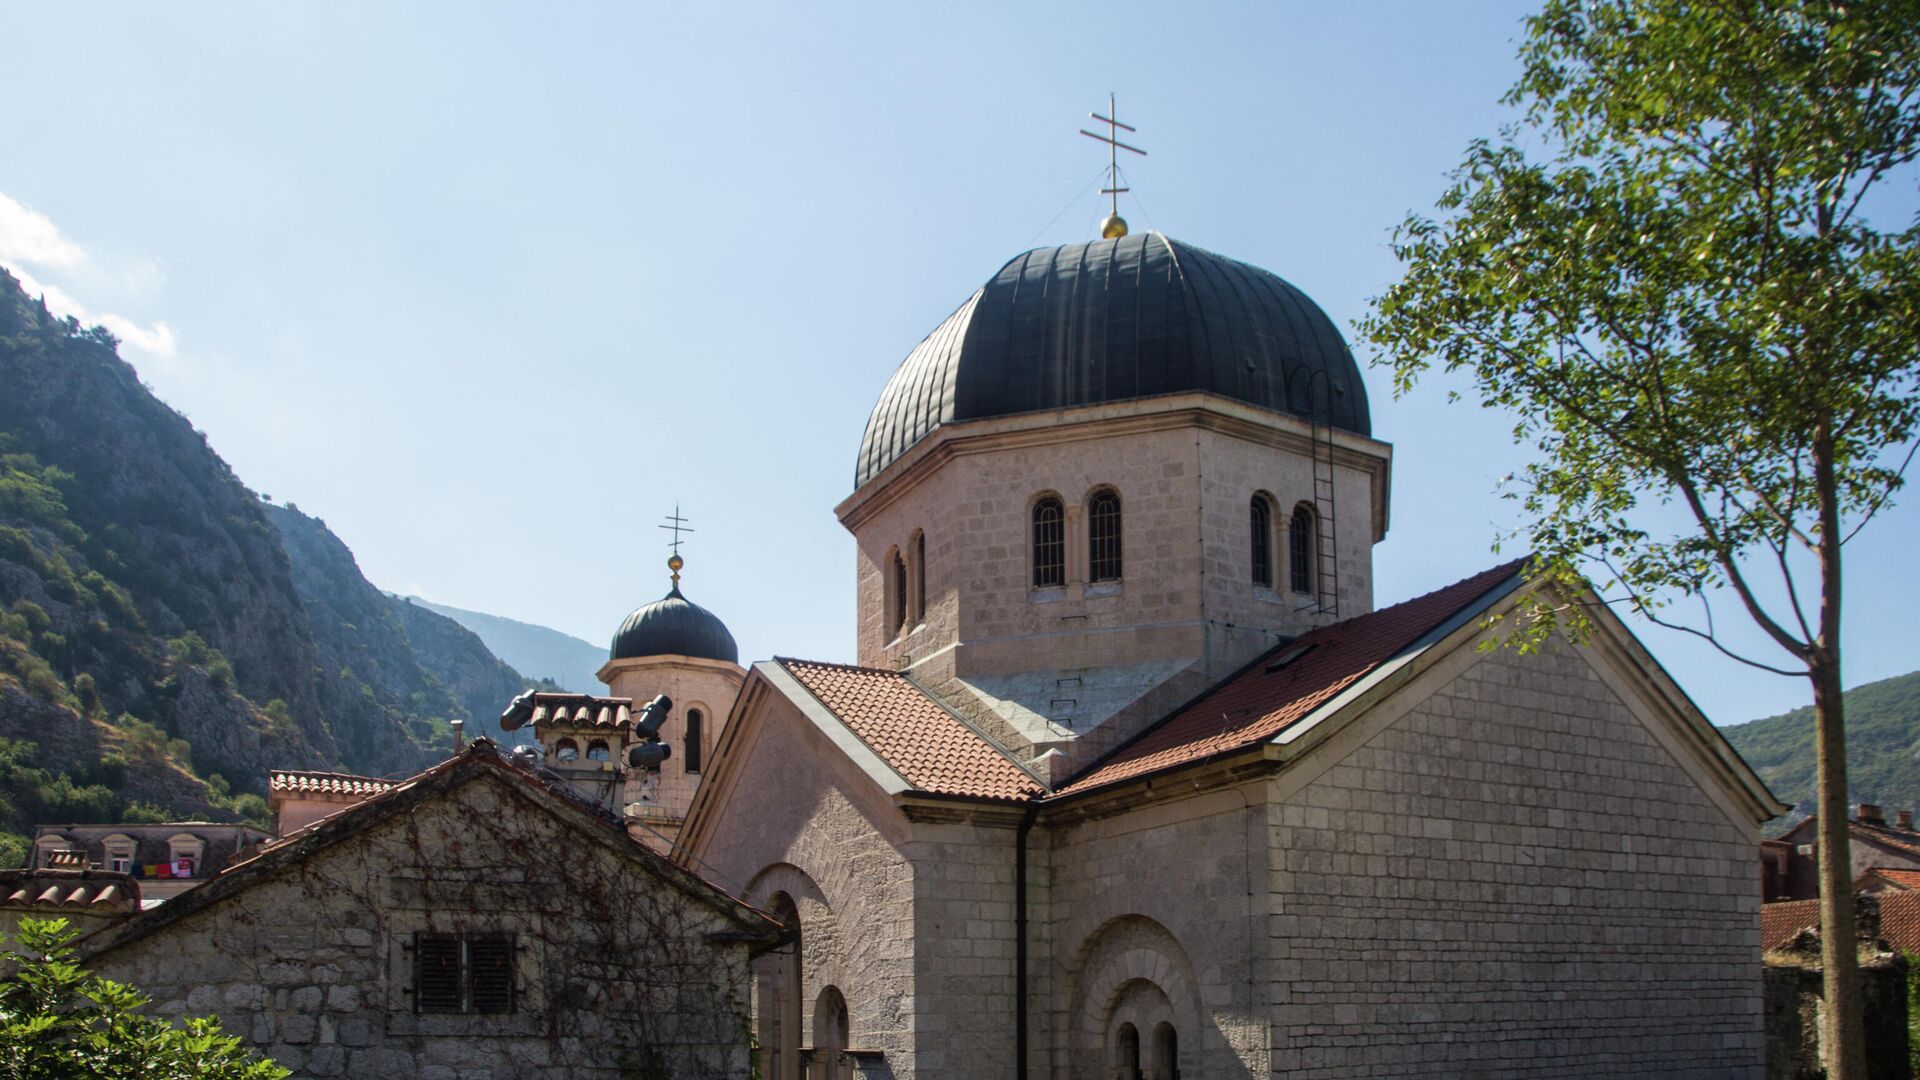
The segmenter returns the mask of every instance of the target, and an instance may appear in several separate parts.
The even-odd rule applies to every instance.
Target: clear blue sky
[[[1346,328],[1396,273],[1387,236],[1408,209],[1429,207],[1468,140],[1499,126],[1524,4],[868,4],[809,11],[787,4],[193,4],[14,4],[0,18],[8,125],[0,158],[0,259],[129,340],[125,353],[254,488],[324,517],[381,587],[540,623],[603,642],[629,609],[665,591],[663,515],[678,501],[698,531],[687,544],[687,593],[726,618],[749,656],[852,657],[854,547],[830,511],[848,492],[862,423],[886,378],[911,347],[1014,253],[1093,237],[1102,149],[1074,133],[1111,89],[1152,156],[1129,163],[1132,221],[1276,271],[1313,295]],[[1438,384],[1396,403],[1378,369],[1368,373],[1376,434],[1396,444],[1392,532],[1375,553],[1381,604],[1433,589],[1494,562],[1489,543],[1510,512],[1493,485],[1521,461],[1499,416],[1445,402]],[[1888,514],[1851,547],[1849,684],[1919,668],[1909,614],[1920,599],[1912,564],[1920,520],[1910,505]],[[1804,683],[1751,673],[1666,633],[1642,634],[1717,722],[1767,715],[1807,701]]]

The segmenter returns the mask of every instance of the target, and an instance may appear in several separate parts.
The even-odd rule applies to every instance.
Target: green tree
[[[66,1080],[73,1077],[221,1080],[279,1080],[290,1073],[269,1060],[256,1058],[243,1048],[238,1038],[223,1034],[216,1019],[190,1018],[180,1028],[142,1012],[149,1000],[137,990],[91,973],[76,962],[70,943],[78,935],[61,920],[23,920],[17,934],[22,951],[7,954],[16,969],[0,986],[0,1076],[10,1080]]]
[[[1526,24],[1521,77],[1504,101],[1520,111],[1516,124],[1471,146],[1433,216],[1411,215],[1394,234],[1404,273],[1361,324],[1404,392],[1435,364],[1471,379],[1483,404],[1516,416],[1515,437],[1538,451],[1510,495],[1522,501],[1532,580],[1512,635],[1526,648],[1558,626],[1578,634],[1590,603],[1617,602],[1658,624],[1700,637],[1745,664],[1810,681],[1816,712],[1827,1074],[1835,1080],[1862,1080],[1864,1053],[1850,885],[1841,675],[1842,549],[1901,485],[1915,431],[1920,324],[1920,232],[1908,204],[1893,224],[1879,199],[1911,199],[1920,133],[1920,3],[1915,0],[1552,0]],[[1731,604],[1765,635],[1766,651],[1749,656],[1713,620],[1713,600]]]

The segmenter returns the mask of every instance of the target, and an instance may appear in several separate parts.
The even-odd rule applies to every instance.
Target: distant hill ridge
[[[347,547],[316,518],[261,502],[186,419],[149,393],[107,332],[55,317],[0,267],[0,866],[18,858],[33,823],[262,817],[268,767],[316,767],[382,775],[409,774],[448,751],[452,718],[492,717],[523,681],[473,634],[451,620],[387,596],[365,581]]]
[[[554,629],[501,616],[434,603],[417,596],[407,596],[404,600],[450,619],[477,635],[491,652],[530,679],[549,679],[565,690],[582,693],[596,693],[605,691],[596,674],[608,659],[608,649]]]
[[[1920,675],[1920,671],[1855,687],[1845,693],[1848,772],[1851,801],[1877,803],[1889,809],[1920,808]],[[1813,709],[1806,707],[1777,716],[1723,728],[1722,732],[1781,800],[1793,803],[1793,812],[1768,827],[1775,833],[1813,813],[1816,778]]]

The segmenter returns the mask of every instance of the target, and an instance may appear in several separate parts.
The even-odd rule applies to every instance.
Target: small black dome
[[[1114,239],[1031,251],[1010,261],[911,353],[886,386],[868,421],[856,467],[856,486],[870,480],[935,428],[947,423],[1201,390],[1364,435],[1370,434],[1369,411],[1358,367],[1334,322],[1305,294],[1272,273],[1150,232]]]
[[[738,663],[738,650],[734,638],[721,620],[708,610],[687,600],[676,586],[662,599],[638,608],[625,619],[614,637],[611,648],[611,660],[664,655],[680,655]]]

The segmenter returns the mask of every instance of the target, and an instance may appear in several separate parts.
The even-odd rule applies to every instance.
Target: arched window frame
[[[911,621],[917,626],[925,624],[927,607],[926,586],[927,575],[926,566],[926,540],[924,531],[915,529],[910,546],[913,566],[913,592],[912,599],[913,617]]]
[[[704,721],[706,714],[704,707],[696,705],[688,708],[685,714],[683,734],[683,769],[686,774],[699,774],[703,768],[704,730]]]
[[[602,762],[611,760],[611,748],[605,739],[593,739],[588,742],[584,757],[589,761]]]
[[[1092,489],[1087,498],[1088,578],[1089,583],[1119,582],[1124,577],[1124,556],[1123,545],[1124,523],[1122,502],[1117,490],[1108,485]]]
[[[1256,491],[1249,502],[1250,546],[1250,581],[1257,587],[1271,589],[1275,587],[1275,552],[1274,510],[1276,503],[1272,495],[1264,491]]]
[[[907,590],[908,578],[904,555],[900,549],[896,548],[890,550],[887,566],[888,583],[887,588],[890,598],[887,612],[888,618],[888,640],[897,639],[903,635],[907,624]]]
[[[1065,502],[1057,493],[1045,492],[1035,497],[1028,512],[1028,544],[1031,586],[1036,589],[1064,587],[1067,579],[1066,530]]]
[[[571,762],[579,759],[580,748],[577,742],[569,737],[564,737],[557,740],[554,745],[554,760],[565,762]]]
[[[1137,1028],[1130,1022],[1120,1024],[1116,1032],[1113,1050],[1115,1075],[1122,1080],[1140,1080],[1140,1041]]]
[[[1300,595],[1312,595],[1314,591],[1317,533],[1317,521],[1314,508],[1305,501],[1295,505],[1289,518],[1288,537],[1289,579],[1291,591]]]
[[[1155,1026],[1152,1037],[1152,1060],[1156,1074],[1164,1080],[1171,1080],[1178,1075],[1178,1033],[1171,1023],[1163,1021]]]

